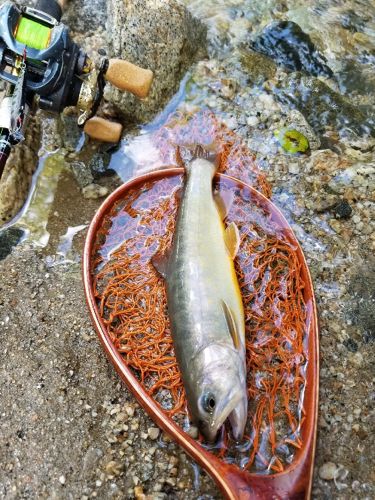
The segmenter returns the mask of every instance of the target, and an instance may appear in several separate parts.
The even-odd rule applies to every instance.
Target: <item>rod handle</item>
[[[148,96],[153,79],[153,72],[148,69],[144,69],[127,61],[119,59],[110,59],[108,63],[108,68],[105,74],[105,79],[121,90],[129,92],[140,98],[144,98]]]
[[[120,141],[122,133],[123,128],[121,124],[114,122],[110,121],[100,117],[94,116],[85,123],[84,127],[84,131],[87,135],[96,140],[103,141],[101,142],[117,143]]]

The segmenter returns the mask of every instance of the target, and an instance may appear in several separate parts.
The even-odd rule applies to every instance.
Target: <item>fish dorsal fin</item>
[[[233,222],[232,221],[227,227],[225,231],[225,241],[227,249],[231,258],[234,260],[238,252],[240,245],[240,236],[239,231],[237,225]]]
[[[224,300],[222,300],[222,306],[223,310],[231,337],[232,337],[233,343],[236,349],[240,350],[241,346],[241,340],[238,332],[233,314],[231,310]]]
[[[168,250],[164,253],[157,253],[152,257],[151,261],[154,267],[159,274],[165,279],[167,275],[169,258],[170,256],[171,250]]]
[[[228,214],[233,203],[234,197],[234,195],[232,191],[225,191],[221,192],[216,192],[214,195],[214,199],[218,210],[222,220],[225,220]]]

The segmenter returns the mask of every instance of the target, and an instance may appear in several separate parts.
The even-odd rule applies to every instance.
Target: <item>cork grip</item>
[[[116,143],[121,139],[122,130],[122,126],[121,124],[109,121],[100,117],[95,116],[86,122],[84,128],[84,132],[92,138],[103,142]]]
[[[123,91],[128,91],[140,98],[144,98],[148,96],[153,78],[153,72],[150,70],[141,68],[129,62],[118,59],[110,59],[107,71],[105,75],[106,80],[108,81],[118,88]]]

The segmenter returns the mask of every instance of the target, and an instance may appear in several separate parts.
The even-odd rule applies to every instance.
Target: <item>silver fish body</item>
[[[228,236],[212,192],[212,182],[216,169],[214,164],[198,157],[187,166],[187,176],[180,204],[171,254],[164,270],[167,288],[168,309],[175,352],[179,364],[192,418],[208,441],[213,441],[225,420],[229,417],[235,439],[242,438],[247,417],[247,402],[244,313],[241,296],[232,258],[225,240]]]

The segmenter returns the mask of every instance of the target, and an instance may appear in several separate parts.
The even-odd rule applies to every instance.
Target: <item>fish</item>
[[[248,402],[246,380],[245,324],[243,304],[234,262],[240,243],[239,231],[234,222],[225,227],[224,222],[233,199],[214,195],[212,185],[218,164],[201,148],[195,151],[195,157],[185,165],[186,176],[181,196],[171,249],[168,254],[154,256],[152,263],[166,282],[167,305],[175,354],[180,370],[192,422],[196,425],[208,442],[214,442],[222,425],[229,419],[233,436],[236,441],[241,440],[246,425]]]

